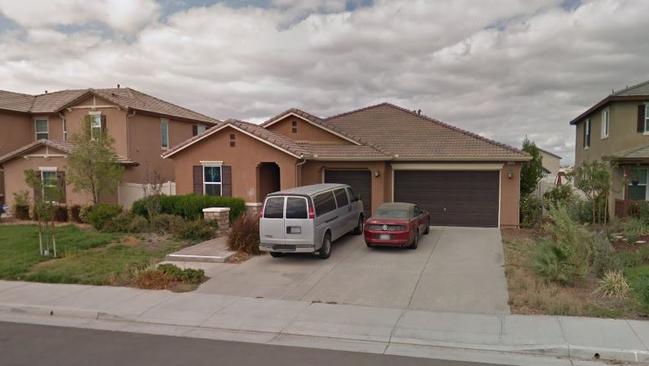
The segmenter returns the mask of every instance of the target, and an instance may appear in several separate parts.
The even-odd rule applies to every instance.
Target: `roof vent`
[[[120,85],[118,82],[117,87],[117,89],[120,89]]]
[[[49,92],[46,90],[44,90],[44,94],[47,94]]]
[[[417,112],[418,115],[421,115],[421,109],[418,109]]]

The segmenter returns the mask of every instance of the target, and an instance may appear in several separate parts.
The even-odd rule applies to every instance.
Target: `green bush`
[[[636,212],[637,218],[646,224],[649,224],[649,201],[641,201],[637,203],[637,207]]]
[[[180,239],[195,241],[202,241],[210,239],[214,237],[219,226],[213,221],[205,221],[201,219],[195,220],[186,220],[174,222],[173,226],[170,229],[173,235]]]
[[[108,220],[104,225],[102,229],[104,231],[111,232],[134,233],[140,233],[149,231],[149,222],[143,217],[126,212],[122,212]]]
[[[599,279],[608,272],[622,270],[622,266],[619,257],[615,256],[615,252],[610,242],[605,234],[600,233],[593,236],[592,247],[592,271]]]
[[[135,201],[132,207],[132,211],[136,214],[146,217],[148,216],[148,209],[152,206],[150,200],[159,200],[160,213],[166,214],[177,215],[190,220],[194,220],[202,217],[202,209],[210,207],[230,207],[230,221],[232,222],[245,212],[245,200],[233,197],[205,196],[193,194],[188,195],[166,196],[168,195],[155,196],[151,196]]]
[[[547,210],[558,205],[568,206],[573,204],[574,199],[574,195],[572,187],[567,184],[557,186],[550,190],[544,193],[543,198],[543,204],[545,209]]]
[[[572,204],[568,206],[568,209],[572,218],[578,222],[583,224],[586,223],[591,223],[593,215],[592,210],[592,205],[590,200],[575,199]]]
[[[173,264],[161,264],[156,268],[166,275],[178,281],[190,284],[198,284],[202,283],[205,279],[205,275],[203,270],[199,269],[192,269],[190,268],[182,269]]]
[[[88,205],[87,205],[80,207],[79,218],[82,223],[89,223],[89,221],[88,216],[93,207],[94,206]]]
[[[593,239],[592,234],[581,225],[573,220],[565,207],[561,206],[551,209],[548,213],[549,222],[545,228],[547,237],[535,252],[532,258],[533,267],[538,274],[547,280],[567,284],[583,278],[590,272],[592,253],[591,243]]]
[[[630,289],[630,287],[627,281],[621,271],[609,271],[604,274],[603,278],[599,281],[599,285],[596,292],[606,297],[611,298],[623,299],[627,297]]]
[[[109,204],[101,203],[91,207],[87,214],[87,220],[95,229],[100,230],[104,229],[104,228],[110,220],[122,213],[122,207],[114,204]]]
[[[540,224],[542,219],[543,211],[543,206],[541,200],[536,197],[532,196],[528,196],[521,201],[520,213],[521,217],[521,226],[528,227],[534,227]]]
[[[79,205],[71,205],[69,209],[69,217],[72,222],[81,223],[82,221],[80,216],[81,206]]]
[[[629,242],[629,243],[633,243],[638,240],[640,236],[649,234],[649,226],[645,222],[638,218],[632,217],[628,217],[623,224],[623,233]]]
[[[176,215],[164,214],[159,214],[149,218],[150,226],[152,230],[161,234],[171,232],[172,228],[183,224],[185,220],[181,217]],[[137,217],[143,217],[138,215]]]
[[[29,193],[26,191],[20,191],[13,194],[14,198],[13,213],[15,218],[21,220],[30,220],[29,211],[30,210],[29,203]]]
[[[55,206],[54,209],[54,221],[61,222],[67,222],[68,220],[68,210],[66,206]]]
[[[259,221],[255,216],[244,214],[233,223],[228,240],[228,245],[230,250],[243,252],[253,254],[259,254],[260,235],[259,232]]]

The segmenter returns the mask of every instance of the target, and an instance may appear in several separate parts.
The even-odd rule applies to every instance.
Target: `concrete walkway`
[[[237,265],[217,264],[200,266],[211,279],[199,287],[198,292],[212,294],[271,298],[280,300],[313,301],[332,303],[415,310],[495,314],[509,313],[507,286],[503,266],[504,262],[500,231],[492,228],[469,228],[433,227],[429,235],[422,236],[417,250],[394,248],[367,248],[361,236],[347,236],[334,243],[331,257],[324,261],[311,255],[295,255],[278,258],[259,256]]]
[[[33,323],[216,339],[406,355],[420,357],[436,357],[436,350],[457,351],[463,353],[480,352],[480,358],[487,354],[511,360],[514,355],[522,357],[554,356],[575,359],[600,359],[649,362],[649,322],[602,319],[544,316],[497,315],[437,312],[266,299],[192,293],[176,293],[128,288],[48,284],[0,281],[0,321],[29,322]],[[543,364],[528,360],[522,364]]]

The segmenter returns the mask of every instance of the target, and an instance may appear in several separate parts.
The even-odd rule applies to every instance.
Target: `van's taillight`
[[[308,215],[309,219],[313,219],[315,218],[315,214],[314,209],[313,207],[309,207],[308,211]]]

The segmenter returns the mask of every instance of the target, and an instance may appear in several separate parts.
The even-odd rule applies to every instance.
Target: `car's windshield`
[[[385,208],[383,209],[379,208],[376,213],[375,216],[377,218],[390,218],[407,219],[409,215],[408,213],[408,209],[389,208]]]

